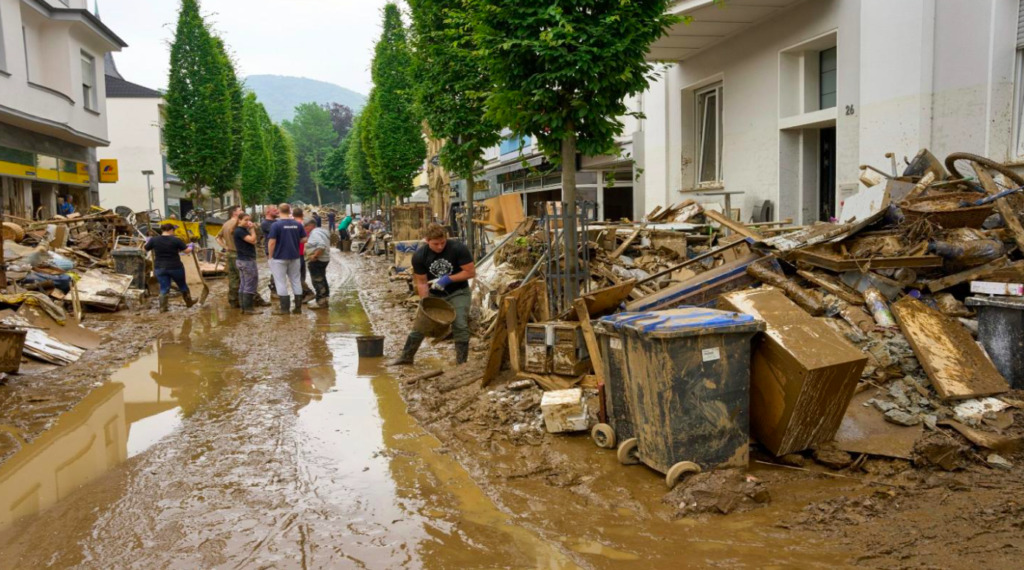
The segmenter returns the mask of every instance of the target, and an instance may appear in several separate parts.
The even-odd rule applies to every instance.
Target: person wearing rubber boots
[[[301,260],[300,248],[307,238],[303,224],[293,218],[291,206],[286,203],[279,205],[280,219],[271,226],[267,242],[269,261],[280,304],[273,312],[275,315],[300,314],[302,305],[302,292],[300,260]],[[292,291],[289,297],[289,286]]]
[[[149,238],[145,244],[144,249],[154,253],[154,272],[159,285],[159,312],[164,313],[169,312],[169,305],[168,296],[170,292],[172,282],[176,284],[181,293],[187,308],[191,308],[195,303],[191,296],[186,277],[185,267],[181,260],[181,253],[191,254],[193,246],[186,243],[175,235],[177,228],[174,224],[166,223],[160,226],[161,235]]]
[[[311,307],[315,309],[327,309],[329,305],[330,290],[327,275],[327,270],[330,259],[330,236],[329,231],[321,227],[317,227],[315,221],[311,220],[305,223],[305,227],[308,238],[303,254],[306,261],[306,265],[310,274],[316,298]]]
[[[421,299],[430,296],[446,300],[456,310],[456,318],[453,324],[453,332],[456,350],[456,364],[463,364],[468,360],[470,335],[469,326],[469,314],[472,296],[468,281],[475,277],[475,265],[470,250],[462,242],[448,241],[446,229],[438,224],[432,224],[426,229],[424,243],[419,246],[412,259],[416,291]],[[402,353],[391,365],[410,365],[414,363],[415,356],[425,337],[419,331],[413,331],[409,335]]]
[[[223,225],[216,238],[217,243],[225,250],[226,258],[226,266],[228,273],[228,299],[230,308],[240,309],[239,293],[241,280],[237,264],[237,255],[234,237],[234,232],[238,225],[238,220],[241,210],[239,206],[232,206],[227,209],[228,219]]]
[[[238,222],[232,236],[237,254],[237,266],[240,277],[239,298],[241,313],[245,315],[252,315],[257,314],[254,301],[257,292],[259,277],[256,254],[256,245],[257,241],[256,226],[252,221],[250,215],[242,212],[237,218]]]

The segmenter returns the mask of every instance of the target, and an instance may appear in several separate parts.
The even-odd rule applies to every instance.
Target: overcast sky
[[[282,1],[226,0],[201,0],[202,11],[212,22],[236,57],[242,76],[266,74],[298,76],[334,83],[366,95],[371,85],[369,68],[373,45],[380,33],[381,9],[388,0],[290,0]],[[166,88],[169,55],[168,46],[173,34],[179,2],[175,0],[98,0],[102,20],[130,46],[114,56],[119,70],[127,80],[153,88]],[[91,9],[95,0],[88,0]]]

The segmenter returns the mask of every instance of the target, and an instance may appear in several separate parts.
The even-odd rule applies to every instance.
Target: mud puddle
[[[575,568],[557,544],[545,541],[499,510],[441,444],[408,415],[396,383],[379,361],[359,360],[354,339],[371,328],[344,267],[331,268],[337,291],[330,311],[288,317],[285,324],[267,314],[242,323],[216,308],[167,336],[58,419],[55,426],[0,466],[0,567],[389,567],[422,568],[475,567]],[[272,361],[273,375],[253,374],[265,368],[267,358],[291,347],[295,357]]]

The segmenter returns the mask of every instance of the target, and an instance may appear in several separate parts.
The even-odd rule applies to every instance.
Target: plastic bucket
[[[345,252],[352,252],[352,240],[340,240],[340,251]]]
[[[20,368],[27,331],[14,329],[0,329],[0,372],[5,373],[17,373]]]
[[[385,337],[381,336],[363,336],[356,339],[359,358],[369,358],[382,357],[384,354],[384,345]]]
[[[456,310],[446,301],[439,298],[428,297],[422,300],[417,311],[413,329],[427,337],[436,338],[446,334],[449,328],[453,324],[456,317]]]

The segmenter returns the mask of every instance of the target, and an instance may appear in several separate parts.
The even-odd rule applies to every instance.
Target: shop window
[[[722,97],[723,91],[722,84],[718,84],[695,92],[696,106],[696,144],[697,152],[698,184],[706,186],[719,184],[723,181],[722,172]]]
[[[83,104],[85,108],[93,111],[97,110],[96,73],[95,58],[84,52],[81,52],[82,86]]]

